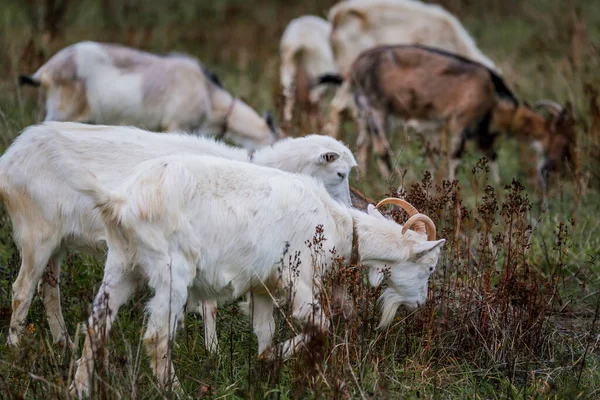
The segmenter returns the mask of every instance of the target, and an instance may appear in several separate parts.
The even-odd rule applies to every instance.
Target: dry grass
[[[392,141],[402,175],[385,182],[373,170],[366,180],[351,182],[375,200],[389,194],[403,196],[438,223],[438,236],[448,239],[430,288],[430,298],[425,306],[411,314],[400,313],[392,327],[384,331],[376,329],[379,321],[378,289],[369,289],[363,269],[336,265],[325,281],[323,299],[334,323],[327,334],[316,338],[308,351],[286,363],[259,363],[249,321],[234,305],[222,307],[218,322],[221,351],[213,357],[204,351],[202,322],[190,315],[176,342],[174,363],[187,394],[200,398],[303,398],[476,398],[594,398],[600,395],[599,347],[600,225],[596,217],[600,210],[600,107],[598,69],[600,65],[600,11],[593,1],[492,1],[447,0],[442,3],[461,17],[486,54],[497,61],[507,80],[524,101],[545,97],[572,103],[578,123],[579,168],[554,181],[548,209],[542,211],[532,179],[534,164],[529,150],[506,138],[499,143],[504,188],[488,185],[486,160],[480,160],[473,148],[468,148],[458,184],[441,181],[441,161],[435,135],[417,138],[400,127]],[[33,71],[43,60],[63,46],[83,39],[115,41],[159,52],[184,51],[197,56],[220,75],[226,87],[261,111],[271,108],[281,111],[278,78],[277,41],[290,18],[309,13],[322,15],[334,1],[276,2],[230,0],[205,4],[99,0],[70,1],[64,15],[48,13],[34,5],[63,2],[19,2],[12,0],[1,10],[0,31],[0,112],[0,148],[6,148],[24,127],[41,119],[38,92],[16,87],[17,73]],[[0,397],[34,398],[65,397],[77,356],[52,346],[40,299],[33,302],[23,349],[14,350],[0,344]],[[123,309],[107,345],[109,368],[99,371],[94,397],[161,398],[172,395],[157,388],[141,345],[143,306],[149,295],[144,289]],[[84,321],[101,277],[101,262],[74,254],[67,259],[61,278],[64,311],[71,336],[78,331],[77,324]],[[0,211],[0,343],[5,342],[10,311],[10,289],[21,262],[10,237],[10,223],[5,213]],[[284,307],[277,312],[278,338],[289,337],[297,329]],[[355,128],[345,123],[345,140],[353,147]],[[310,251],[318,252],[322,233],[316,233]],[[304,133],[306,124],[297,120],[293,133]],[[406,217],[402,212],[389,210],[399,222]],[[52,18],[63,22],[52,32]]]

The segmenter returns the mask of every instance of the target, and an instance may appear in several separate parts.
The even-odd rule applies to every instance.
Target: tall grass
[[[560,2],[556,0],[524,2],[449,0],[442,3],[458,15],[475,37],[483,51],[496,61],[519,97],[530,102],[544,96],[572,104],[578,124],[580,172],[555,178],[547,209],[542,208],[532,178],[535,166],[529,151],[507,137],[499,142],[499,160],[504,188],[489,185],[486,162],[469,146],[457,184],[442,181],[442,161],[436,135],[418,137],[400,128],[392,138],[397,166],[404,174],[384,182],[375,169],[364,179],[351,182],[375,200],[389,194],[405,198],[437,222],[438,236],[448,239],[436,272],[430,281],[429,301],[415,313],[400,312],[389,330],[377,329],[380,311],[378,300],[382,288],[370,288],[363,268],[336,263],[323,281],[322,301],[333,322],[325,335],[316,335],[309,348],[288,362],[259,362],[249,320],[236,305],[221,306],[218,317],[220,351],[212,356],[204,349],[202,321],[190,314],[174,345],[174,365],[187,394],[200,398],[304,398],[429,398],[598,397],[600,384],[598,355],[600,268],[600,200],[600,107],[598,69],[600,65],[600,10],[593,1]],[[184,51],[199,57],[210,68],[218,72],[226,87],[259,110],[279,109],[277,41],[290,18],[310,13],[322,16],[333,2],[273,2],[230,0],[213,3],[86,0],[71,2],[55,39],[44,35],[44,24],[34,25],[24,3],[10,0],[0,13],[0,63],[0,149],[5,149],[24,127],[42,118],[38,91],[15,86],[17,74],[31,71],[62,46],[85,39],[115,41],[157,52]],[[2,210],[0,222],[0,397],[37,398],[66,397],[79,352],[53,347],[40,300],[34,300],[21,350],[4,346],[11,311],[10,291],[21,261],[12,241],[9,219]],[[143,286],[133,300],[123,308],[105,347],[108,368],[100,369],[95,382],[95,398],[160,398],[174,396],[158,387],[151,373],[141,340],[144,317],[143,306],[151,294]],[[85,321],[102,277],[102,262],[86,256],[69,255],[62,272],[63,305],[69,333],[81,340],[80,322]],[[276,312],[278,342],[301,330],[290,317],[284,304]],[[316,232],[306,249],[317,254],[328,232]],[[343,139],[353,147],[356,128],[346,122]],[[301,118],[292,128],[295,134],[304,134],[309,128]],[[400,223],[407,217],[402,211],[387,210]]]

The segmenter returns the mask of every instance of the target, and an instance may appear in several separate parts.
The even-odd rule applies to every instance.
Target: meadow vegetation
[[[368,288],[363,269],[336,265],[325,283],[324,303],[330,305],[333,323],[329,333],[316,339],[309,350],[287,362],[259,363],[249,321],[234,304],[221,307],[218,316],[220,351],[212,356],[204,349],[202,319],[190,314],[174,345],[174,363],[185,392],[196,398],[600,398],[600,162],[600,7],[595,0],[485,0],[446,0],[441,3],[458,16],[487,55],[494,60],[519,98],[532,103],[541,97],[571,104],[578,126],[578,167],[553,178],[547,206],[543,206],[535,184],[535,158],[531,149],[506,136],[498,142],[502,185],[494,186],[488,178],[488,167],[474,147],[469,145],[456,182],[443,181],[445,156],[439,151],[439,134],[418,135],[397,123],[391,138],[399,174],[384,182],[375,167],[364,180],[353,176],[351,183],[375,200],[388,195],[401,195],[437,222],[438,236],[448,239],[435,274],[431,278],[428,304],[413,313],[400,312],[388,330],[378,330],[380,308],[377,299],[381,289]],[[278,41],[288,21],[303,14],[324,15],[334,1],[223,0],[198,2],[125,0],[6,0],[0,14],[0,153],[4,151],[23,128],[40,120],[44,110],[38,90],[16,86],[18,73],[31,73],[47,58],[63,46],[82,40],[113,41],[160,53],[185,52],[195,56],[219,75],[226,88],[259,111],[282,110],[278,78]],[[41,300],[34,298],[22,348],[13,350],[5,345],[11,311],[11,288],[21,261],[12,240],[10,221],[0,206],[0,398],[65,398],[78,353],[53,346]],[[94,398],[162,398],[174,395],[156,387],[141,340],[144,303],[151,294],[142,286],[133,300],[122,309],[107,346],[108,368],[98,370]],[[61,279],[63,311],[71,337],[81,338],[79,323],[85,320],[102,277],[102,261],[72,253],[64,264]],[[277,311],[278,338],[288,337],[297,329],[284,307]],[[348,120],[343,127],[344,141],[355,151],[355,128]],[[316,231],[307,251],[318,252],[328,233]],[[297,135],[308,133],[311,127],[300,117],[287,133]],[[341,311],[333,301],[339,288],[347,290],[350,301]],[[396,220],[404,221],[405,213],[389,209]]]

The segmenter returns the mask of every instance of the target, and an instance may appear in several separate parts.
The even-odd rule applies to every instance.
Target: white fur
[[[81,42],[64,48],[56,54],[33,75],[47,90],[46,109],[46,120],[87,122],[116,125],[131,125],[153,130],[174,130],[197,131],[205,136],[219,134],[226,119],[228,128],[226,136],[237,144],[250,148],[256,148],[274,143],[275,133],[271,131],[266,121],[242,101],[238,99],[228,118],[228,110],[234,99],[227,91],[213,82],[196,59],[183,55],[160,56],[116,45],[93,42]]]
[[[295,86],[295,78],[298,70],[303,69],[307,77],[310,88],[310,102],[317,105],[324,93],[325,87],[321,85],[316,85],[318,76],[329,73],[336,73],[337,69],[329,42],[329,37],[331,30],[331,24],[324,19],[314,16],[303,16],[294,19],[288,24],[281,38],[280,47],[281,64],[280,71],[280,79],[285,101],[284,106],[284,121],[288,122],[292,120],[294,104]]]
[[[319,302],[320,278],[327,272],[335,254],[349,260],[352,246],[353,220],[356,224],[361,264],[374,271],[389,269],[388,288],[382,297],[384,314],[383,326],[387,326],[398,306],[417,307],[426,301],[428,279],[435,267],[444,240],[428,241],[420,234],[410,231],[403,235],[401,226],[385,218],[371,205],[366,213],[345,207],[331,198],[322,184],[311,177],[213,157],[184,154],[153,160],[140,164],[129,178],[115,190],[109,191],[91,174],[83,169],[68,171],[67,178],[83,193],[91,197],[106,223],[109,249],[103,282],[95,300],[82,356],[78,363],[73,389],[80,395],[88,390],[93,364],[93,349],[100,333],[110,328],[120,307],[133,292],[140,279],[146,281],[155,294],[146,307],[149,314],[147,331],[144,336],[153,369],[161,384],[169,382],[179,386],[170,361],[169,341],[173,338],[185,304],[191,300],[232,300],[254,289],[254,312],[259,317],[259,329],[255,326],[263,355],[272,338],[273,304],[267,291],[273,294],[277,287],[287,287],[293,292],[292,311],[294,317],[304,323],[311,323],[323,331],[328,325],[321,308],[311,306]],[[306,244],[314,236],[317,225],[322,226],[325,239],[322,252],[310,251]],[[284,357],[289,357],[308,337],[302,334],[283,344]],[[297,265],[288,261],[295,257],[300,261]]]
[[[59,281],[61,259],[67,250],[75,249],[103,255],[105,235],[100,216],[93,203],[69,185],[63,177],[65,164],[74,169],[85,168],[95,174],[103,185],[115,189],[139,163],[158,157],[188,152],[248,162],[248,152],[210,139],[181,134],[158,134],[135,128],[91,125],[75,123],[48,122],[26,129],[0,159],[0,197],[4,202],[13,224],[13,236],[23,258],[18,277],[13,285],[13,311],[8,342],[17,344],[35,289],[47,265],[53,270],[54,277]],[[348,175],[356,163],[351,151],[340,142],[326,136],[310,135],[305,137],[285,139],[255,152],[253,162],[267,166],[310,175],[323,182],[334,197],[344,204],[349,204]],[[46,278],[39,283],[49,323],[55,342],[66,342],[67,338],[59,300],[59,284],[52,287]],[[325,155],[329,156],[329,162],[322,162]]]
[[[351,0],[336,4],[328,13],[328,19],[333,25],[331,40],[337,65],[342,73],[347,73],[352,63],[361,52],[375,46],[389,44],[419,44],[451,51],[481,63],[490,68],[495,69],[494,63],[478,49],[474,40],[456,17],[437,4],[428,4],[413,0]]]
[[[401,44],[420,44],[453,52],[481,63],[489,68],[496,69],[494,63],[478,49],[475,42],[457,18],[437,4],[428,4],[413,0],[350,0],[338,3],[329,10],[328,17],[333,26],[330,38],[337,66],[342,75],[348,73],[353,62],[360,53],[375,46]],[[330,136],[337,137],[339,126],[339,114],[353,102],[347,85],[343,85],[337,92],[332,102],[329,119],[324,131]]]

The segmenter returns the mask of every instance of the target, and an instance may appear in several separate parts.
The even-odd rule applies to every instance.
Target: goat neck
[[[243,101],[240,99],[235,99],[227,92],[221,89],[217,89],[212,93],[213,115],[213,119],[212,124],[219,127],[219,136],[228,138],[236,144],[249,149],[255,149],[270,145],[275,142],[276,137],[269,127],[266,120]]]

